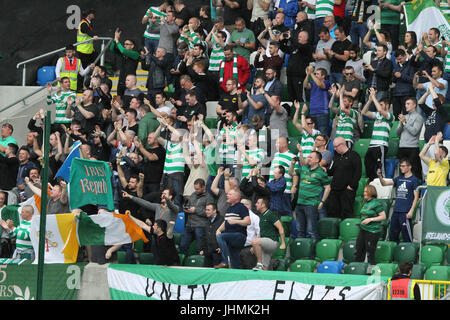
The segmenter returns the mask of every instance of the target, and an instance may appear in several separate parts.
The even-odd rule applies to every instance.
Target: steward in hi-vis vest
[[[94,61],[97,54],[94,48],[94,44],[93,40],[97,40],[98,36],[94,34],[93,25],[93,21],[95,18],[95,11],[91,9],[85,14],[83,19],[80,21],[79,26],[77,30],[77,37],[76,39],[77,43],[89,40],[92,40],[82,44],[76,46],[77,55],[81,59],[82,65],[85,68]]]
[[[404,262],[400,263],[399,268],[399,273],[393,276],[391,280],[388,283],[388,293],[390,300],[421,300],[420,288],[414,281],[410,279],[412,272],[413,262]]]
[[[81,76],[85,76],[89,71],[89,65],[85,70],[82,65],[81,60],[75,57],[75,49],[73,45],[67,45],[65,52],[65,56],[58,59],[55,71],[56,77],[60,82],[61,78],[66,77],[70,79],[70,90],[77,91],[77,85],[78,81],[77,80],[78,74]]]

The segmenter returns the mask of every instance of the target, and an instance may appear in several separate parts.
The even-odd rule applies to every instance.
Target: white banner
[[[384,281],[360,286],[341,286],[311,285],[293,281],[269,280],[250,280],[219,282],[208,284],[179,285],[155,280],[133,273],[108,268],[108,282],[113,299],[123,299],[132,297],[144,299],[167,300],[382,300],[385,288]]]

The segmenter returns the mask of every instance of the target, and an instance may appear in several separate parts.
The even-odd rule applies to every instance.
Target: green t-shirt
[[[330,178],[324,170],[319,166],[312,171],[309,166],[305,165],[299,169],[300,177],[298,197],[297,203],[303,205],[318,206],[321,200],[320,197],[323,187],[330,184]]]
[[[385,7],[382,7],[380,13],[381,25],[386,24],[399,25],[400,23],[400,16],[401,12],[395,11]],[[382,2],[388,3],[394,5],[398,5],[404,0],[385,0]]]
[[[361,222],[367,218],[376,218],[379,214],[380,212],[384,211],[384,206],[380,200],[374,198],[364,203],[363,207],[361,209],[360,214]],[[371,222],[365,225],[361,224],[361,229],[373,233],[381,232],[381,221],[377,221],[375,222]]]
[[[263,238],[269,238],[275,241],[278,241],[279,237],[279,233],[277,228],[273,225],[279,220],[278,216],[269,209],[267,211],[263,213],[260,217],[259,223],[260,231],[260,237]]]
[[[0,137],[0,145],[6,147],[7,147],[9,143],[13,143],[17,145],[18,145],[18,142],[11,136],[8,137],[4,139]],[[5,156],[5,153],[0,153],[1,154],[4,156]]]
[[[203,152],[205,159],[210,175],[211,176],[215,177],[217,175],[217,171],[219,167],[217,154],[218,154],[216,151],[216,147],[211,145],[205,146],[207,147],[202,146]]]
[[[255,42],[255,36],[253,32],[249,29],[246,28],[241,32],[234,30],[231,35],[230,40],[232,42],[238,43],[236,42],[239,41],[244,44],[250,44],[251,42]],[[243,57],[248,61],[249,61],[251,50],[247,49],[240,45],[238,45],[234,50],[237,54]]]

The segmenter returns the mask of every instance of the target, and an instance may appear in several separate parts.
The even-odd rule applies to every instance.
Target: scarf
[[[237,54],[234,54],[233,61],[233,68],[232,70],[233,74],[233,78],[238,79],[238,75],[237,58]],[[225,62],[224,59],[221,63],[220,73],[220,77],[219,82],[221,83],[222,81],[223,83]]]

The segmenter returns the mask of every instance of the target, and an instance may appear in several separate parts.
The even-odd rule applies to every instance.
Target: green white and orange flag
[[[428,31],[432,28],[439,28],[441,36],[450,41],[450,25],[442,10],[435,4],[434,0],[412,0],[414,1],[404,3],[404,9],[407,31],[414,31],[416,34],[418,39],[420,39],[423,33]]]

